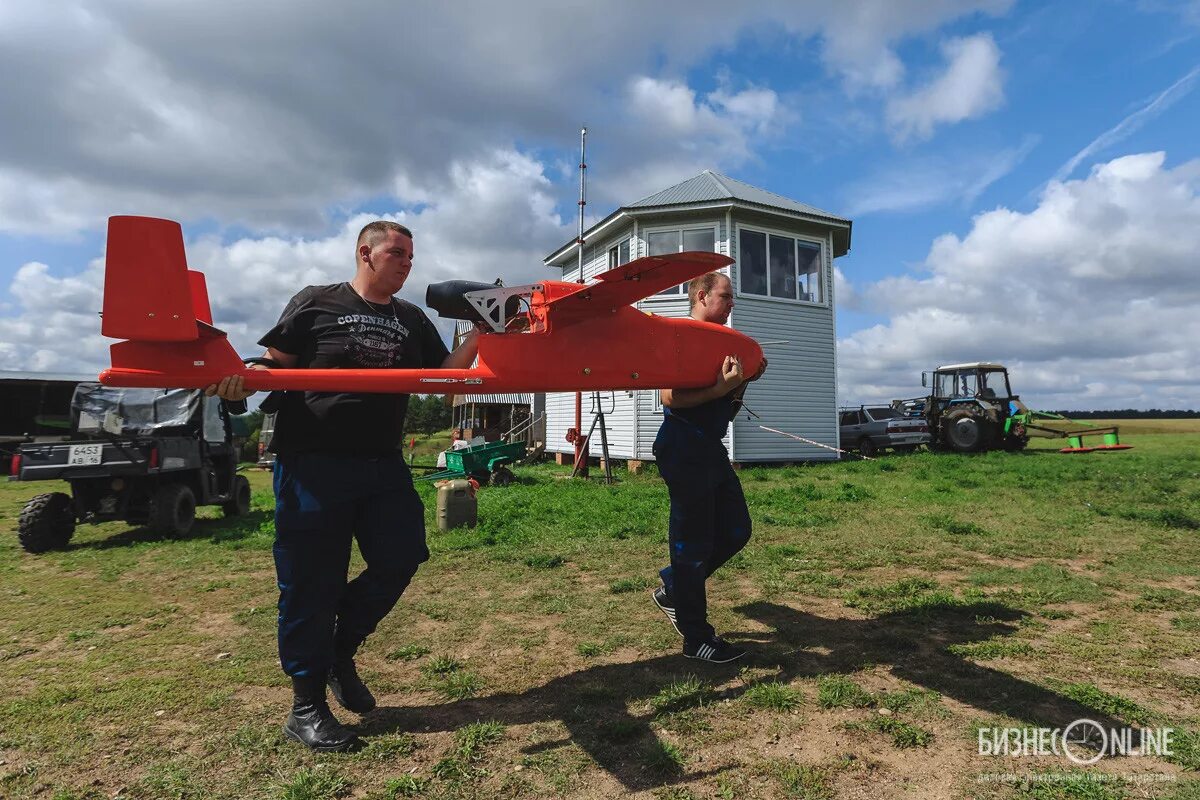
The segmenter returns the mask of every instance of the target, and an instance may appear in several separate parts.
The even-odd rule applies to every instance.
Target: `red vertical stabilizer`
[[[150,342],[192,341],[199,337],[180,224],[172,221],[145,217],[115,216],[109,219],[101,334],[111,338]],[[209,305],[205,296],[203,306]]]

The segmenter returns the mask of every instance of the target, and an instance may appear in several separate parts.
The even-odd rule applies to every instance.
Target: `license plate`
[[[68,462],[68,466],[82,466],[99,465],[102,461],[103,444],[88,444],[86,445],[72,445],[69,447]]]

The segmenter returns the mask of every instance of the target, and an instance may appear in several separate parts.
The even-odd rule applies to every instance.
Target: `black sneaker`
[[[667,592],[665,587],[661,586],[652,592],[652,599],[658,607],[666,616],[678,634],[683,635],[679,629],[676,620],[676,613],[674,605]]]
[[[747,651],[718,637],[715,636],[709,640],[697,643],[691,643],[685,642],[683,650],[685,657],[714,663],[729,663],[746,655]]]

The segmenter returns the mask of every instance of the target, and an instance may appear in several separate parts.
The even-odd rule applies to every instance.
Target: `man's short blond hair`
[[[689,309],[694,308],[698,300],[699,293],[702,292],[709,294],[721,279],[729,280],[730,277],[719,271],[713,271],[693,279],[688,284]]]
[[[356,242],[356,248],[364,244],[373,247],[390,232],[400,233],[411,239],[415,238],[410,229],[396,222],[383,220],[378,220],[367,224],[361,229]]]

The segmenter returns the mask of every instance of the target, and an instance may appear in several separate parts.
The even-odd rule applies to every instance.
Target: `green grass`
[[[1146,725],[1155,720],[1157,715],[1130,699],[1104,691],[1089,683],[1071,683],[1056,686],[1060,694],[1102,714],[1119,718],[1127,722]]]
[[[430,652],[429,648],[423,645],[413,644],[408,644],[394,649],[387,653],[386,657],[390,660],[410,661],[418,659],[426,655]]]
[[[710,684],[694,676],[690,675],[673,681],[662,689],[650,699],[650,706],[657,714],[667,714],[704,705],[713,699],[713,690]]]
[[[898,748],[903,749],[918,747],[927,747],[933,740],[933,734],[929,731],[891,716],[873,716],[861,726],[866,729],[875,731],[889,736],[893,745]]]
[[[786,797],[798,800],[830,800],[835,796],[831,785],[829,769],[817,766],[781,760],[771,763],[768,771],[775,779]]]
[[[353,785],[337,771],[319,767],[301,769],[288,779],[281,782],[277,796],[281,800],[331,800],[348,796]]]
[[[1026,641],[1016,640],[1005,637],[998,637],[986,641],[964,644],[951,645],[946,648],[948,652],[977,660],[989,660],[1031,655],[1034,651],[1032,645]]]
[[[754,708],[772,710],[782,712],[792,711],[802,705],[802,697],[799,691],[792,687],[776,681],[762,683],[758,683],[751,686],[746,690],[744,697],[747,703]]]
[[[851,679],[841,675],[822,676],[818,681],[818,704],[823,708],[829,709],[836,708],[865,708],[875,704],[875,698]]]
[[[19,800],[124,796],[137,798],[422,797],[828,797],[896,788],[871,760],[881,745],[929,765],[904,785],[903,793],[919,797],[944,784],[922,777],[997,769],[974,759],[971,737],[942,735],[984,719],[1055,726],[1080,713],[1176,729],[1175,755],[1143,766],[1188,776],[1200,771],[1200,684],[1193,661],[1200,649],[1200,452],[1198,429],[1164,424],[1121,431],[1134,450],[1097,457],[1061,457],[1040,441],[1023,454],[937,455],[746,469],[741,472],[755,527],[750,545],[708,581],[710,620],[752,651],[741,674],[683,660],[676,634],[647,596],[667,555],[667,493],[652,470],[611,485],[561,479],[565,470],[547,465],[517,468],[518,485],[479,491],[479,527],[438,533],[433,488],[422,483],[431,559],[358,655],[360,671],[380,700],[380,710],[361,718],[335,708],[369,743],[358,754],[313,756],[281,737],[290,691],[278,667],[270,476],[252,469],[252,514],[233,521],[206,507],[191,537],[167,541],[117,523],[80,526],[68,550],[33,556],[19,550],[12,529],[27,498],[63,486],[0,483],[0,683],[0,798]],[[1100,797],[1133,795],[1132,787],[1098,785],[1066,770],[1058,782],[1006,789],[998,797]],[[783,757],[798,742],[816,742],[829,760],[814,764]],[[846,724],[868,735],[846,737]]]

